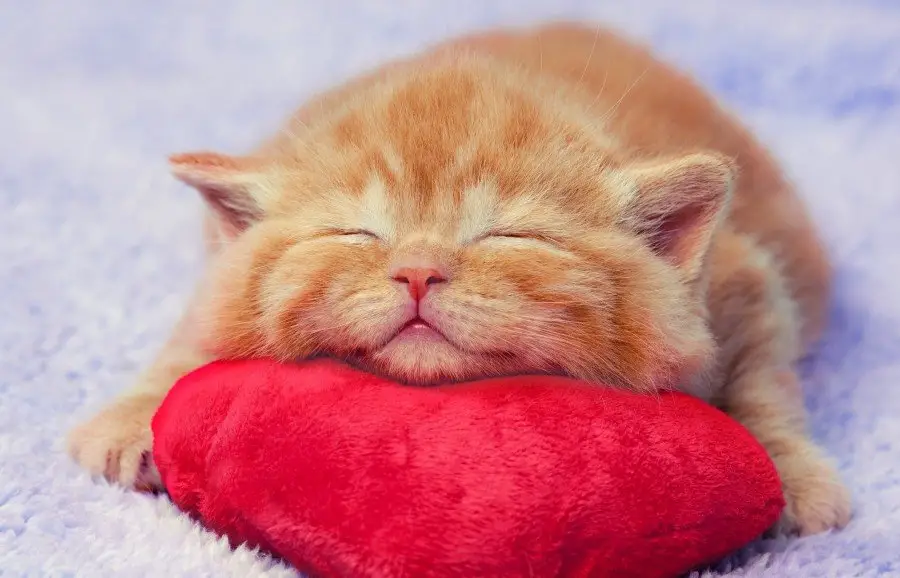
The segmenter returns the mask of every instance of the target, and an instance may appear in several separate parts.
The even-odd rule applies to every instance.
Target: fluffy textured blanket
[[[380,60],[412,50],[433,39],[471,28],[569,15],[607,20],[645,38],[692,71],[741,113],[778,152],[810,201],[839,266],[832,327],[818,357],[809,365],[807,382],[815,436],[836,455],[856,497],[856,519],[844,532],[801,540],[760,542],[706,576],[872,577],[900,575],[900,420],[900,234],[896,223],[900,216],[900,4],[887,0],[793,0],[599,2],[592,0],[463,0],[452,2],[357,0],[329,2],[283,0],[126,3],[86,0],[75,3],[35,0],[0,5],[0,576],[80,576],[255,577],[294,576],[294,572],[250,551],[234,551],[178,514],[165,500],[128,493],[90,480],[63,455],[63,433],[123,386],[150,356],[175,318],[196,273],[200,256],[197,199],[167,176],[163,158],[171,151],[209,146],[238,151],[272,128],[303,96]]]

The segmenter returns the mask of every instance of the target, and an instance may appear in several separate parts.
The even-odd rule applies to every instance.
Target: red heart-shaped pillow
[[[266,360],[213,363],[184,377],[175,385],[153,420],[155,461],[172,501],[215,531],[229,536],[232,544],[245,543],[271,551],[312,576],[360,578],[365,577],[671,577],[718,559],[751,541],[774,523],[784,505],[777,473],[762,447],[734,420],[700,401],[681,394],[639,395],[550,376],[511,377],[436,388],[408,388],[325,359],[292,366]]]

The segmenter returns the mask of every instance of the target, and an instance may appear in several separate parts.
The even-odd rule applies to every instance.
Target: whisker
[[[575,86],[580,86],[583,81],[590,64],[598,42],[602,27],[599,24],[596,29],[595,34],[591,48],[586,62],[579,78]]]
[[[641,73],[627,88],[620,97],[601,119],[603,124],[617,112],[618,108],[631,91],[636,87],[638,83],[642,80],[649,70],[649,65]]]
[[[606,86],[608,78],[608,68],[604,73],[604,79],[602,84],[599,90],[592,101],[589,105],[586,110],[588,111],[592,110],[593,106],[597,103],[600,98],[605,91]]]

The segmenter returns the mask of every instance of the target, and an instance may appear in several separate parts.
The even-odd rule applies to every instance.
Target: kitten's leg
[[[68,437],[68,449],[71,456],[93,475],[105,477],[108,481],[143,490],[161,489],[161,481],[151,458],[152,437],[150,427],[151,419],[168,391],[178,378],[210,361],[209,357],[201,352],[193,335],[192,322],[194,307],[189,307],[183,315],[171,337],[154,362],[139,378],[136,384],[92,418],[74,429]]]
[[[806,535],[842,527],[848,523],[851,513],[850,497],[825,453],[810,438],[806,429],[806,415],[803,396],[794,365],[801,354],[800,325],[796,306],[771,259],[746,238],[736,237],[724,241],[718,253],[709,295],[713,329],[722,349],[722,367],[725,386],[718,393],[717,403],[751,432],[768,451],[780,475],[787,505],[776,530]]]
[[[724,405],[729,414],[743,424],[765,448],[774,462],[781,479],[786,501],[786,507],[775,530],[779,533],[813,534],[845,526],[849,521],[851,513],[850,497],[831,462],[824,453],[808,436],[805,430],[805,412],[802,395],[795,372],[788,368],[779,369],[761,367],[729,384]]]

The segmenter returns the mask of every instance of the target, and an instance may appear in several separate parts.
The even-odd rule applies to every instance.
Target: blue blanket
[[[237,576],[294,576],[294,572],[246,549],[236,552],[177,513],[165,500],[129,493],[90,480],[62,452],[64,432],[129,383],[139,367],[148,362],[178,314],[200,266],[199,201],[166,174],[166,153],[205,147],[241,152],[270,130],[304,97],[363,68],[450,34],[477,27],[567,16],[606,20],[648,40],[669,57],[694,72],[773,147],[809,201],[838,265],[831,328],[818,356],[806,369],[813,434],[836,456],[857,500],[855,519],[843,533],[758,543],[706,576],[782,576],[794,578],[900,576],[900,224],[900,2],[856,0],[712,0],[601,2],[595,0],[319,1],[307,0],[110,2],[105,0],[7,2],[0,3],[0,576]]]

